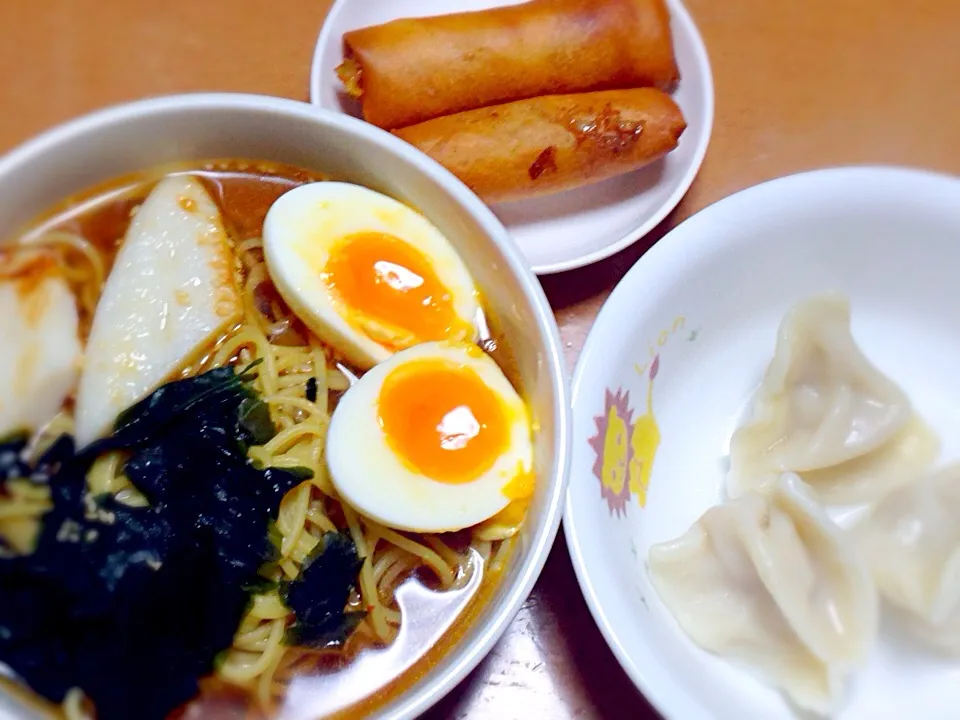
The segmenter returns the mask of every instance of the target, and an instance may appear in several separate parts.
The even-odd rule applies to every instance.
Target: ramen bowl
[[[793,304],[821,293],[838,291],[849,298],[852,336],[868,360],[900,386],[941,440],[935,467],[960,457],[960,382],[952,362],[960,352],[955,328],[960,320],[960,290],[954,275],[960,260],[960,180],[905,168],[856,167],[824,170],[782,178],[743,191],[708,207],[670,232],[638,261],[610,296],[588,338],[572,384],[574,414],[573,459],[563,525],[577,575],[594,618],[622,667],[663,718],[806,718],[753,667],[730,662],[699,647],[682,629],[650,578],[648,555],[652,545],[680,538],[709,508],[726,501],[731,435],[740,424],[774,354],[781,322]],[[850,719],[912,716],[941,717],[960,700],[954,662],[922,649],[898,630],[889,605],[881,603],[879,634],[865,664],[845,682],[835,717]],[[841,528],[857,521],[860,507],[830,507],[828,511]],[[728,629],[746,621],[733,606],[720,624]]]
[[[202,94],[160,98],[114,107],[77,119],[41,135],[0,158],[0,226],[7,237],[61,201],[114,179],[157,167],[220,158],[238,158],[287,164],[367,187],[394,198],[425,215],[457,250],[476,281],[497,336],[510,348],[514,380],[536,427],[533,462],[537,488],[510,559],[499,580],[466,611],[468,619],[458,624],[456,639],[441,640],[428,664],[418,664],[412,677],[372,705],[380,717],[414,717],[427,709],[477,665],[512,620],[539,574],[557,531],[567,468],[568,401],[557,329],[550,308],[537,282],[500,223],[469,190],[437,164],[392,136],[358,120],[292,101],[248,95]]]

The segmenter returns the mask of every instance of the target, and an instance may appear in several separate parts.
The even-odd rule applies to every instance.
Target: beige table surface
[[[717,98],[714,135],[702,172],[684,202],[655,234],[602,264],[543,281],[557,314],[571,367],[605,296],[650,243],[687,216],[726,195],[763,180],[809,168],[850,163],[897,163],[960,173],[960,2],[949,0],[688,0],[687,4],[704,35],[714,68]],[[330,2],[315,0],[0,0],[0,152],[56,123],[107,104],[161,94],[207,90],[254,92],[307,100],[310,54]],[[536,589],[498,646],[478,670],[430,715],[439,718],[575,718],[652,716],[607,649],[582,600],[561,535]]]

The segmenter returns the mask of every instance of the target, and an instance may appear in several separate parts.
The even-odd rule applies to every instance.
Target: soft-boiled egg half
[[[327,461],[333,483],[342,498],[363,514],[391,528],[428,533],[454,531],[473,526],[499,513],[511,502],[530,498],[534,489],[531,421],[525,404],[493,359],[473,344],[430,342],[399,352],[364,375],[341,399],[331,419],[326,445]]]
[[[284,300],[313,332],[338,350],[347,361],[361,369],[367,369],[389,358],[395,352],[429,341],[475,341],[479,299],[475,283],[462,260],[442,233],[422,215],[398,201],[364,187],[340,182],[321,182],[301,186],[280,197],[269,210],[264,225],[265,256],[270,275]]]

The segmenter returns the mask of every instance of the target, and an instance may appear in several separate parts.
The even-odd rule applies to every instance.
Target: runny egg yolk
[[[379,395],[378,408],[379,423],[391,448],[412,469],[436,481],[454,484],[471,482],[491,468],[509,445],[509,424],[507,414],[499,398],[472,369],[444,360],[426,359],[408,363],[397,368],[385,378]]]
[[[394,236],[379,232],[365,232],[344,237],[332,250],[323,272],[323,278],[329,289],[339,298],[348,314],[359,315],[359,324],[362,330],[370,330],[364,320],[370,320],[387,328],[387,333],[376,332],[375,340],[398,350],[422,342],[447,339],[464,324],[456,315],[451,292],[438,278],[428,258],[413,246]],[[390,329],[400,330],[400,336],[394,336]]]

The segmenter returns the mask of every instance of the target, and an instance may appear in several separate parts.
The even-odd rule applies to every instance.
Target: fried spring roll
[[[658,89],[646,88],[557,96],[545,96],[446,116],[393,132],[429,155],[460,178],[486,202],[512,201],[571,189],[635,170],[675,150],[686,124],[680,110],[671,97]]]
[[[349,94],[360,99],[366,121],[388,129],[403,127],[448,114],[536,96],[632,87],[655,87],[669,91],[679,78],[671,37],[669,14],[662,0],[535,0],[521,5],[418,19],[405,19],[344,34],[345,62],[337,70]]]

